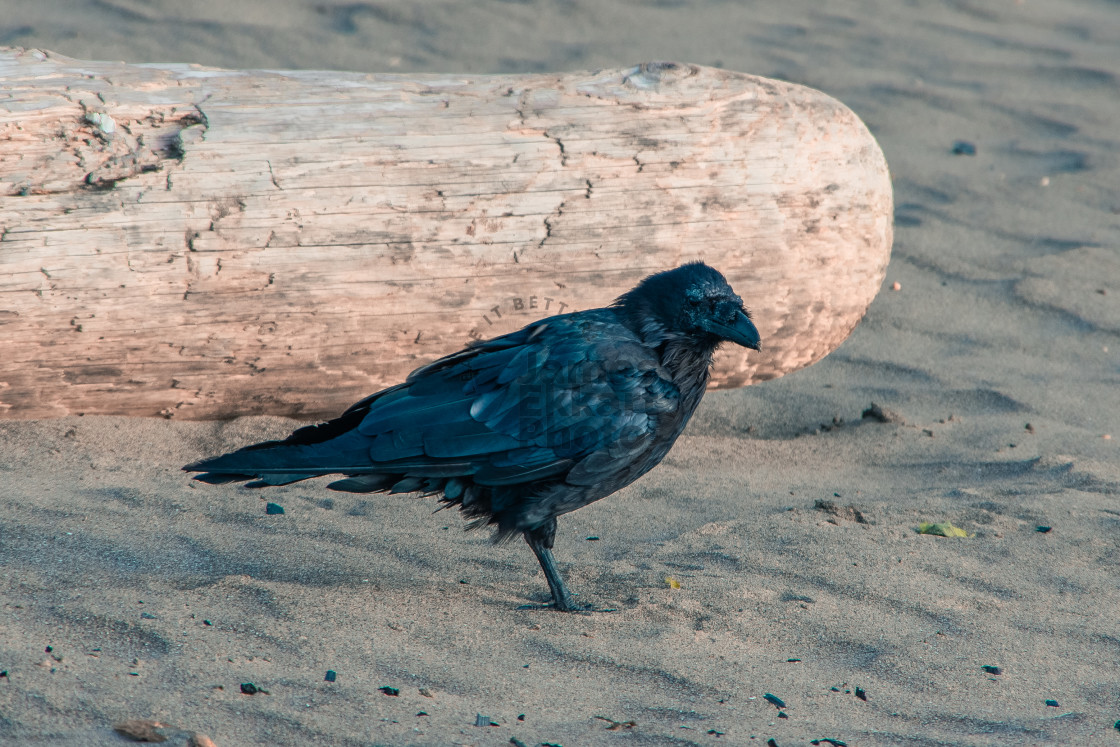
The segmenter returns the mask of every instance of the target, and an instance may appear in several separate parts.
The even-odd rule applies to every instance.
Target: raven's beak
[[[738,310],[732,324],[726,325],[709,319],[704,324],[705,329],[723,340],[730,341],[742,346],[756,350],[761,350],[761,339],[758,330],[746,314]]]

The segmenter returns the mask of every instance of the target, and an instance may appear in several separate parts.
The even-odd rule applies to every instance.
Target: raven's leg
[[[557,526],[555,518],[551,518],[546,524],[524,532],[525,539],[535,554],[541,566],[547,581],[557,610],[568,612],[578,609],[574,604],[557,567],[551,551]]]

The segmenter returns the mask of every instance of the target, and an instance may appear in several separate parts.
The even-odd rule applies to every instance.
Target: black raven
[[[577,610],[551,555],[558,517],[611,494],[648,472],[662,460],[690,419],[706,388],[714,351],[725,340],[759,351],[761,338],[742,302],[719,272],[704,263],[695,262],[647,277],[610,306],[541,319],[516,332],[478,343],[413,371],[404,382],[358,401],[335,420],[298,429],[285,440],[261,443],[183,467],[201,473],[195,479],[214,484],[247,481],[248,488],[281,485],[329,474],[346,475],[327,487],[340,491],[439,494],[442,502],[475,519],[471,526],[494,525],[496,541],[521,534],[539,559],[557,610]]]

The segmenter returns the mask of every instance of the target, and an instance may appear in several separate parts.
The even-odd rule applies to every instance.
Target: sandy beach
[[[429,498],[331,493],[314,481],[262,491],[194,484],[179,468],[190,461],[289,432],[299,421],[253,416],[222,423],[94,417],[0,422],[0,742],[31,745],[129,744],[113,727],[131,719],[156,721],[172,746],[202,734],[218,745],[768,745],[1120,745],[1120,29],[1120,5],[1108,0],[778,3],[648,1],[449,2],[6,0],[0,18],[0,45],[38,47],[81,59],[197,63],[228,68],[500,73],[598,69],[658,59],[711,65],[809,85],[841,100],[864,119],[886,153],[895,188],[895,245],[883,289],[849,340],[819,364],[761,385],[710,394],[663,465],[619,494],[562,518],[555,553],[573,591],[611,611],[579,616],[519,607],[548,601],[543,575],[523,542],[496,546]],[[951,522],[969,537],[919,535],[924,522]],[[873,402],[895,414],[886,422],[861,416]]]

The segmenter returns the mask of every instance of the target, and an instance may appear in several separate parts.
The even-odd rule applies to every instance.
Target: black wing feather
[[[547,484],[591,486],[637,459],[653,444],[661,416],[675,410],[680,393],[659,367],[655,354],[619,323],[610,309],[561,316],[473,346],[413,371],[403,384],[366,397],[331,422],[299,429],[287,439],[260,444],[187,467],[207,472],[197,479],[220,482],[257,478],[251,485],[282,484],[323,474],[340,473],[349,477],[331,484],[330,488],[360,492],[383,490],[397,492],[442,490],[446,499],[477,511],[499,512],[517,498],[530,504]]]

